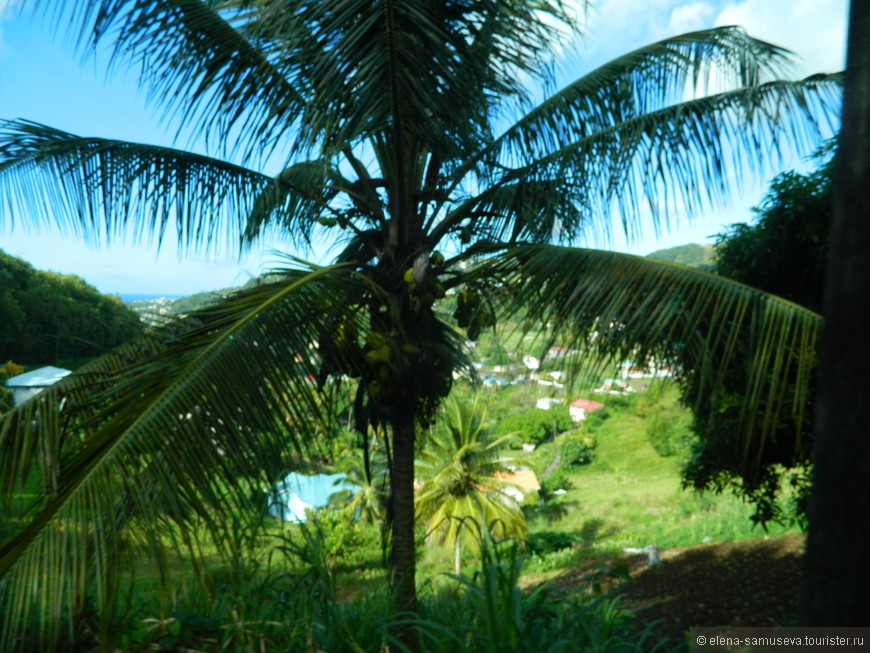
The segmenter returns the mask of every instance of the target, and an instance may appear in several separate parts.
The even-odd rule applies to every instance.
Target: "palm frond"
[[[649,208],[656,228],[678,210],[689,213],[723,200],[733,184],[739,183],[744,169],[757,173],[777,162],[786,143],[803,150],[819,142],[826,120],[831,121],[840,100],[841,74],[819,74],[798,82],[777,81],[685,102],[625,120],[537,158],[518,168],[503,169],[498,178],[476,197],[465,201],[445,217],[435,230],[439,236],[452,229],[508,189],[519,195],[524,184],[540,185],[542,181],[555,179],[572,191],[549,195],[550,204],[540,219],[545,223],[561,214],[562,233],[556,236],[566,242],[583,227],[595,226],[606,238],[611,231],[610,216],[615,205],[623,228],[630,237],[638,234],[642,207]],[[506,210],[500,214],[480,216],[482,220],[510,223],[518,218]],[[532,223],[538,216],[527,216],[526,221]]]
[[[266,233],[282,238],[290,237],[297,243],[309,243],[313,232],[321,221],[328,220],[327,225],[339,222],[346,227],[350,225],[346,212],[331,202],[340,193],[350,194],[352,184],[347,180],[328,161],[307,161],[294,164],[281,172],[259,193],[249,213],[242,237],[243,243],[247,246],[254,244]]]
[[[476,540],[480,540],[480,530],[495,524],[498,537],[525,537],[526,528],[525,520],[516,500],[503,489],[508,483],[498,475],[506,471],[506,462],[501,453],[508,437],[492,437],[485,420],[485,409],[478,401],[464,402],[452,396],[447,398],[441,411],[440,420],[424,439],[415,463],[415,475],[424,483],[416,492],[415,504],[416,520],[427,525],[427,537],[438,543],[455,542],[464,529],[470,529]]]
[[[320,338],[319,319],[346,312],[348,291],[359,292],[358,282],[340,269],[327,268],[304,273],[242,293],[220,305],[192,316],[187,326],[147,335],[140,343],[124,347],[13,410],[3,419],[0,441],[7,455],[2,467],[4,488],[18,485],[34,460],[46,456],[41,463],[55,490],[33,507],[31,521],[0,550],[1,603],[4,625],[2,649],[9,650],[24,625],[35,620],[52,641],[75,616],[89,592],[110,592],[120,560],[148,550],[166,579],[165,550],[180,546],[195,558],[198,544],[204,539],[225,553],[233,523],[254,523],[263,515],[257,497],[274,478],[283,453],[315,438],[322,411],[313,377],[319,364],[312,347]],[[68,614],[57,614],[58,597],[67,597]],[[109,610],[114,602],[101,595],[97,605]]]
[[[486,154],[502,162],[521,162],[555,150],[631,119],[698,96],[726,90],[756,86],[778,78],[788,64],[787,51],[749,36],[739,27],[720,27],[672,37],[640,48],[611,61],[576,80],[531,110],[493,142]]]
[[[809,386],[821,323],[820,316],[795,304],[716,275],[669,263],[605,251],[527,245],[497,254],[471,273],[469,277],[498,278],[510,291],[497,299],[502,316],[519,312],[535,316],[535,324],[548,324],[570,347],[583,351],[587,357],[614,361],[662,359],[674,365],[683,379],[690,379],[697,393],[696,401],[707,400],[721,391],[723,377],[731,367],[743,368],[748,383],[741,408],[740,431],[743,444],[742,459],[749,476],[759,470],[761,450],[776,424],[785,419],[799,423],[805,419]]]
[[[198,0],[87,0],[73,3],[39,2],[33,3],[54,17],[56,26],[78,30],[79,42],[94,48],[107,42],[114,50],[112,64],[117,67],[135,64],[140,68],[140,81],[151,101],[165,108],[166,118],[175,120],[181,129],[189,128],[193,137],[202,137],[220,147],[223,154],[239,152],[245,160],[266,155],[299,124],[308,101],[292,79],[286,76],[260,44],[250,41],[232,22],[235,11],[224,17],[215,3]]]
[[[247,221],[266,221],[281,212],[283,224],[288,224],[296,217],[304,227],[310,226],[311,201],[306,202],[306,196],[322,192],[322,179],[319,187],[301,190],[254,171],[213,158],[165,147],[106,139],[82,137],[27,121],[0,123],[0,192],[11,216],[24,209],[39,222],[58,225],[69,232],[95,243],[107,243],[130,234],[155,238],[159,244],[173,223],[181,247],[194,249],[235,248]],[[277,185],[281,187],[280,202],[263,203],[262,195]],[[300,240],[304,241],[307,231],[299,229]]]

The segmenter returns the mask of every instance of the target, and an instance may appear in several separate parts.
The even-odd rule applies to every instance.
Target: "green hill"
[[[0,250],[0,362],[11,360],[28,366],[51,365],[73,368],[142,333],[144,326],[133,311],[126,307],[119,297],[101,293],[78,276],[38,270],[23,259],[11,256]]]
[[[649,258],[671,262],[697,268],[708,269],[712,266],[712,261],[714,257],[714,250],[712,246],[695,244],[689,244],[655,251],[646,255]]]

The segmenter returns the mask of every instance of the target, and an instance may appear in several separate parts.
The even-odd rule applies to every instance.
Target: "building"
[[[6,379],[5,385],[12,390],[15,405],[19,404],[52,385],[71,373],[70,370],[51,366],[47,366]]]
[[[519,469],[507,472],[496,472],[495,477],[509,484],[502,487],[502,491],[513,498],[518,502],[522,501],[526,493],[533,490],[537,491],[541,489],[540,484],[533,470],[525,469]]]
[[[588,414],[597,410],[604,408],[604,404],[591,400],[581,398],[576,400],[569,405],[569,413],[573,421],[576,423],[582,422]]]

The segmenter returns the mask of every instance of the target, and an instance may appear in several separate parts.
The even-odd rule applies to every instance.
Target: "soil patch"
[[[794,625],[796,621],[802,572],[805,537],[802,533],[781,536],[661,550],[661,565],[647,567],[647,555],[630,555],[611,561],[610,565],[624,563],[628,568],[631,580],[618,585],[617,591],[622,597],[622,606],[636,614],[642,627],[655,621],[654,631],[657,635],[681,642],[689,627]],[[591,568],[579,568],[559,578],[555,583],[563,588],[586,584]]]

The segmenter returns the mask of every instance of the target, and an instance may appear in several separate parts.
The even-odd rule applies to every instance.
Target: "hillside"
[[[269,276],[252,278],[241,287],[228,287],[210,291],[201,292],[186,296],[175,298],[157,297],[127,302],[128,307],[139,315],[146,324],[156,324],[168,318],[188,314],[197,310],[202,309],[217,303],[226,297],[232,294],[272,280]]]
[[[78,276],[38,270],[23,259],[11,256],[0,250],[0,362],[11,360],[27,366],[55,365],[68,368],[77,367],[85,361],[137,336],[143,331],[143,326],[135,313],[125,306],[119,297],[101,293]]]
[[[681,264],[691,267],[706,269],[710,269],[714,256],[714,250],[712,246],[695,244],[689,244],[655,251],[646,255],[649,258]]]

